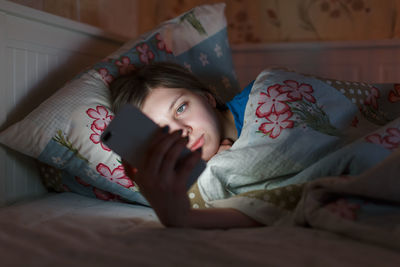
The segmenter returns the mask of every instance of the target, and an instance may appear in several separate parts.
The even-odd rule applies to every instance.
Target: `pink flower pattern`
[[[96,109],[96,110],[91,108],[86,111],[86,112],[90,118],[94,119],[94,121],[93,123],[97,129],[103,131],[107,126],[113,118],[113,116],[111,115],[109,115],[108,111],[105,107],[101,106],[97,106]]]
[[[62,184],[62,189],[63,187],[64,192],[72,192],[72,191],[66,184]]]
[[[109,85],[113,80],[114,79],[113,77],[106,68],[100,68],[98,71],[102,78],[105,83]]]
[[[288,97],[290,97],[293,101],[297,101],[302,99],[303,98],[312,103],[316,102],[315,98],[312,96],[313,90],[313,88],[308,84],[303,83],[299,85],[300,84],[296,81],[291,80],[287,80],[282,83],[286,84],[282,86],[281,89],[282,92],[288,92]]]
[[[342,198],[334,202],[330,203],[324,207],[326,208],[326,209],[342,218],[354,221],[355,220],[357,219],[357,212],[360,208],[360,205],[348,202],[346,199]]]
[[[154,55],[152,51],[150,50],[148,45],[145,43],[141,45],[138,45],[136,48],[136,50],[140,53],[139,58],[142,63],[149,64],[152,59],[154,59]]]
[[[367,142],[375,144],[380,145],[388,149],[392,149],[397,148],[395,147],[397,146],[392,143],[388,142],[387,138],[383,137],[379,134],[375,133],[375,134],[368,135],[365,139]]]
[[[390,91],[388,97],[389,102],[396,103],[394,102],[399,102],[400,100],[400,84],[395,84],[393,90]]]
[[[111,151],[111,149],[106,146],[102,143],[100,138],[103,131],[96,128],[95,124],[94,123],[91,125],[91,129],[93,132],[94,133],[90,135],[90,140],[95,144],[100,144],[103,150],[107,151]]]
[[[330,125],[325,125],[329,118],[322,118],[328,116],[322,111],[322,107],[315,105],[316,101],[315,97],[311,94],[315,91],[310,84],[300,83],[294,80],[286,80],[281,84],[275,84],[270,86],[264,91],[260,92],[258,103],[255,113],[256,116],[267,121],[260,122],[259,131],[273,139],[278,137],[284,129],[294,128],[296,120],[299,125],[306,125],[316,130],[323,129],[324,133],[334,134],[334,127]],[[299,122],[305,120],[305,118],[309,118],[313,124]],[[295,115],[294,120],[289,119]],[[292,102],[298,102],[293,104]]]
[[[385,141],[391,144],[396,148],[400,145],[400,130],[396,128],[389,128],[385,131],[387,131],[388,135],[384,137]]]
[[[367,105],[371,105],[374,109],[378,109],[378,105],[377,100],[380,96],[379,90],[377,88],[373,87],[372,87],[368,96],[364,101],[365,104]]]
[[[359,122],[359,121],[357,117],[358,116],[355,116],[352,121],[351,123],[352,127],[358,128],[357,127],[357,126]]]
[[[103,176],[107,178],[110,181],[118,184],[127,188],[133,187],[134,185],[131,179],[127,176],[126,175],[123,166],[121,165],[111,171],[109,167],[102,163],[101,163],[96,166],[96,170]]]
[[[95,193],[96,198],[107,201],[117,201],[117,202],[121,201],[120,197],[117,195],[115,195],[106,191],[99,189],[94,187],[93,189],[94,195]]]
[[[158,41],[157,44],[158,49],[160,50],[164,50],[166,53],[171,54],[172,54],[172,52],[167,46],[165,42],[162,38],[160,33],[157,33],[156,36],[155,36]]]
[[[119,72],[121,75],[125,75],[135,70],[135,68],[133,64],[131,64],[129,57],[125,56],[118,60],[114,63],[119,67]]]
[[[294,124],[294,122],[288,119],[292,116],[292,112],[289,110],[288,111],[282,114],[271,113],[267,118],[268,121],[263,123],[260,125],[259,130],[266,134],[270,133],[270,137],[274,139],[279,136],[282,130],[288,128],[293,128]]]
[[[76,176],[75,175],[75,180],[80,184],[86,187],[90,186],[90,184],[82,180],[80,177]]]
[[[260,93],[260,99],[258,108],[256,110],[256,115],[260,118],[264,117],[268,117],[272,112],[278,115],[286,112],[291,108],[284,102],[292,100],[287,96],[287,93],[282,93],[280,89],[281,86],[278,84],[267,87],[267,93],[263,92]]]

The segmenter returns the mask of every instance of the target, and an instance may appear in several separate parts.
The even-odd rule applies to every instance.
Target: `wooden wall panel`
[[[234,62],[237,74],[242,87],[256,78],[257,74],[262,70],[269,67],[283,67],[304,73],[342,80],[372,82],[376,83],[391,82],[400,82],[400,45],[400,40],[364,41],[325,42],[317,43],[283,43],[259,45],[234,45],[232,48]]]

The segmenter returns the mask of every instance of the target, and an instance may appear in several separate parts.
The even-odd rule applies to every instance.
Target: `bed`
[[[127,266],[137,265],[144,266],[244,266],[397,266],[400,262],[400,253],[396,250],[352,239],[326,231],[304,227],[283,226],[261,227],[250,229],[208,230],[166,228],[161,225],[152,209],[145,206],[93,198],[71,192],[56,193],[47,191],[40,178],[37,160],[2,145],[0,149],[0,236],[1,258],[3,266],[106,266],[110,265]],[[86,67],[99,61],[121,47],[126,40],[104,32],[99,29],[68,20],[5,1],[0,1],[0,55],[1,59],[0,120],[1,130],[22,119],[65,83],[70,80]],[[374,82],[396,82],[400,73],[400,41],[396,40],[374,41],[244,45],[232,46],[232,54],[236,72],[241,88],[254,79],[258,72],[269,66],[282,66],[302,72],[338,79]]]

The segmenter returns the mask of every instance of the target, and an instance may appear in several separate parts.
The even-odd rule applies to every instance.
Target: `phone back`
[[[128,162],[133,166],[137,166],[142,156],[144,155],[146,147],[151,139],[150,138],[155,132],[160,127],[138,109],[131,105],[124,105],[102,134],[101,137],[102,142],[116,153],[122,158]]]
[[[159,126],[137,108],[128,104],[123,106],[101,135],[101,141],[123,159],[135,167],[139,165],[141,159],[145,154],[151,138],[159,127]],[[188,178],[188,183],[187,187],[188,189],[192,186],[203,171],[207,164],[201,159],[196,165]],[[191,152],[186,147],[181,154],[181,158]]]

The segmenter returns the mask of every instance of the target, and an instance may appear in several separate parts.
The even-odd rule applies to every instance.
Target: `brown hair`
[[[119,77],[113,81],[110,85],[113,112],[116,112],[124,105],[129,103],[141,109],[144,101],[151,91],[157,87],[172,88],[182,88],[201,94],[210,93],[215,99],[217,104],[216,107],[220,110],[226,110],[227,108],[225,104],[220,99],[217,94],[203,84],[199,79],[186,69],[178,64],[167,62],[157,62],[139,68],[129,74]]]

